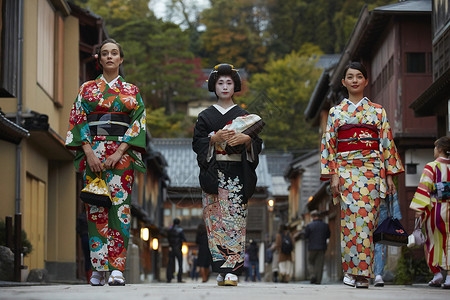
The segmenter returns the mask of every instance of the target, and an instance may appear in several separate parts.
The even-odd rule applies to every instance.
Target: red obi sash
[[[338,128],[338,132],[337,149],[338,152],[343,152],[355,150],[379,150],[379,140],[377,127],[375,125],[359,124],[347,124]]]

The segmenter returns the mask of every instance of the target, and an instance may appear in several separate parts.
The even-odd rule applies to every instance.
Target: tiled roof
[[[199,182],[198,182],[199,168],[197,164],[196,155],[192,148],[192,139],[188,138],[170,139],[164,139],[152,138],[152,144],[155,150],[160,152],[165,158],[168,164],[167,171],[170,180],[169,187],[185,188],[188,187],[200,188]],[[264,155],[260,155],[260,162],[257,171],[258,180],[257,187],[271,187],[271,179],[268,170],[266,156]]]
[[[1,111],[0,112],[0,139],[8,141],[16,144],[20,143],[21,139],[24,138],[28,138],[30,135],[29,131],[22,127],[7,119]]]
[[[388,5],[375,8],[374,11],[378,11],[398,13],[417,12],[431,12],[432,8],[432,5],[431,0],[409,0],[407,1],[403,1],[396,3]]]

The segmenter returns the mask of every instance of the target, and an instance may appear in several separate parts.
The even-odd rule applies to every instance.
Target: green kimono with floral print
[[[103,162],[116,151],[122,142],[128,143],[130,147],[113,169],[108,169],[100,174],[108,186],[112,201],[112,207],[106,208],[86,204],[88,220],[91,265],[95,271],[106,271],[117,270],[124,271],[126,259],[131,219],[131,194],[134,178],[134,171],[145,172],[145,167],[140,152],[145,152],[146,142],[146,128],[145,107],[137,87],[124,81],[120,76],[109,84],[105,80],[102,75],[95,80],[86,82],[80,87],[78,95],[71,110],[66,141],[66,148],[78,151],[74,161],[76,170],[83,173],[83,182],[84,186],[97,177],[87,165],[85,153],[80,146],[89,143],[97,157]],[[92,136],[87,117],[91,113],[126,113],[130,119],[130,124],[123,136],[100,135]]]

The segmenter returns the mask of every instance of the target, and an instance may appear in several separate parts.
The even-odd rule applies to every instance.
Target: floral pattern
[[[404,171],[402,164],[394,143],[390,126],[384,108],[365,98],[356,106],[346,98],[338,105],[330,109],[326,130],[323,134],[321,148],[321,180],[327,180],[333,174],[339,174],[341,192],[337,195],[333,195],[334,204],[340,203],[341,209],[341,250],[343,271],[350,274],[369,277],[373,276],[372,268],[374,255],[373,232],[377,224],[380,199],[386,197],[386,175],[396,175]],[[379,150],[355,150],[343,152],[337,152],[337,136],[338,128],[346,124],[365,124],[377,126],[380,142]]]
[[[239,176],[228,176],[218,169],[219,189],[219,195],[208,194],[204,192],[202,197],[204,217],[208,235],[209,248],[213,259],[213,264],[224,273],[232,272],[237,273],[242,266],[244,261],[245,251],[247,205],[242,203],[242,190],[243,186],[240,180]]]
[[[74,103],[70,114],[68,130],[66,140],[66,147],[77,151],[74,163],[77,171],[83,172],[83,184],[86,185],[97,177],[90,169],[86,162],[86,158],[81,146],[86,143],[90,144],[96,156],[103,162],[118,149],[121,142],[125,141],[131,146],[116,165],[114,169],[107,170],[101,174],[107,185],[112,199],[112,206],[108,208],[86,205],[88,216],[88,224],[91,254],[91,262],[93,269],[99,271],[124,270],[126,260],[131,216],[130,206],[131,198],[131,191],[134,179],[134,171],[145,172],[145,166],[142,160],[140,152],[145,152],[146,142],[146,132],[145,107],[137,87],[124,81],[121,77],[110,87],[100,75],[96,80],[86,82],[80,88],[79,93]],[[86,116],[92,112],[120,112],[128,114],[131,120],[130,125],[124,136],[91,136]]]

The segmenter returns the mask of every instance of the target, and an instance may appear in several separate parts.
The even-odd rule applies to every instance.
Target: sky
[[[170,3],[170,0],[150,0],[149,5],[150,9],[155,13],[156,17],[161,18],[165,20],[168,20],[165,18],[166,14],[166,9],[167,3]],[[189,8],[189,5],[196,4],[199,9],[203,9],[209,7],[210,3],[209,0],[184,0],[187,7],[188,6]],[[176,23],[177,23],[176,20],[171,20]]]

